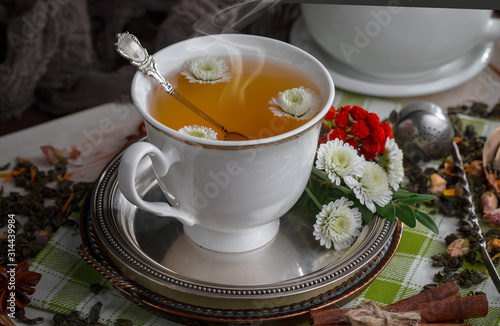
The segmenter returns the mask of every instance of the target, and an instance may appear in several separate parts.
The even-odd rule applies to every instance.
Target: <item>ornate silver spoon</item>
[[[154,59],[141,44],[137,38],[132,34],[126,32],[117,34],[117,41],[115,44],[117,52],[122,56],[130,61],[132,65],[136,66],[143,74],[152,78],[169,94],[185,106],[210,123],[215,126],[224,134],[224,139],[236,141],[239,140],[248,140],[249,138],[242,134],[237,132],[230,132],[221,124],[216,121],[179,94],[169,82],[159,73],[157,65]]]

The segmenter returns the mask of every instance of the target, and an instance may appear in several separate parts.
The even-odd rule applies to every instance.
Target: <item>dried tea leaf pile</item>
[[[467,211],[464,207],[466,203],[462,198],[462,190],[454,173],[451,157],[445,157],[438,168],[427,167],[423,169],[416,165],[404,165],[410,168],[406,172],[406,176],[409,181],[405,188],[410,191],[422,193],[433,193],[438,196],[430,205],[432,209],[446,217],[458,217],[458,227],[455,233],[447,235],[445,239],[448,248],[447,253],[438,254],[431,257],[433,266],[443,268],[440,272],[436,273],[433,280],[437,284],[428,284],[424,288],[432,287],[455,280],[463,288],[467,288],[473,285],[481,283],[489,277],[484,269],[478,244],[479,236],[474,230],[467,218]],[[475,127],[471,124],[464,126],[458,114],[464,114],[477,117],[500,120],[500,102],[491,109],[482,103],[471,103],[448,108],[448,114],[455,131],[455,139],[461,153],[471,192],[478,216],[481,216],[481,197],[489,188],[482,164],[482,153],[486,138],[477,134]],[[500,229],[493,228],[483,235],[488,243],[495,243],[494,239],[500,239]],[[492,246],[490,252],[493,262],[497,265],[500,259],[500,241],[498,246]],[[462,248],[450,248],[455,241],[461,239]],[[436,188],[437,180],[443,180],[442,188]]]
[[[48,171],[40,170],[28,160],[18,158],[12,172],[3,172],[2,177],[7,180],[11,179],[17,187],[21,188],[23,192],[11,192],[5,195],[3,185],[0,189],[0,211],[4,214],[0,215],[0,227],[6,227],[8,215],[23,216],[28,219],[21,225],[17,221],[16,232],[15,255],[16,259],[15,263],[19,263],[28,258],[33,257],[42,249],[52,234],[61,226],[78,226],[80,208],[92,184],[88,182],[75,182],[69,179],[72,175],[67,172],[67,165],[57,164]],[[0,248],[0,265],[7,265],[7,250],[6,239],[2,238]]]

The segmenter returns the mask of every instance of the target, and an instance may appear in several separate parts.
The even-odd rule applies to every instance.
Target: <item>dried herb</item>
[[[70,180],[71,174],[67,173],[67,167],[58,163],[49,171],[42,171],[26,159],[18,158],[12,172],[3,174],[4,178],[12,179],[16,186],[21,187],[25,192],[13,192],[0,196],[0,209],[3,213],[0,217],[0,227],[7,225],[8,214],[24,215],[29,219],[22,225],[16,224],[16,251],[15,255],[17,263],[34,256],[42,249],[52,234],[62,225],[77,226],[81,204],[90,189],[91,183],[81,182],[76,183]],[[6,239],[0,241],[0,265],[5,265],[7,257]],[[47,205],[45,199],[53,199],[53,204]]]
[[[82,319],[80,316],[80,312],[76,311],[76,310],[66,314],[55,314],[53,317],[54,326],[78,326],[83,325],[90,326],[100,326],[104,324],[98,322],[102,306],[102,302],[97,302],[91,309],[87,318]],[[133,325],[131,321],[124,319],[117,319],[115,323],[116,326],[131,326]]]
[[[0,171],[4,171],[8,169],[9,168],[11,163],[9,161],[8,163],[4,164],[6,165],[0,166]]]
[[[477,271],[478,270],[474,270],[464,269],[458,276],[457,280],[459,285],[464,288],[468,288],[473,285],[476,285],[482,282],[488,278],[490,276],[486,273]]]
[[[44,322],[44,318],[40,317],[32,318],[27,317],[25,314],[25,309],[23,308],[21,309],[16,309],[16,311],[14,315],[16,320],[16,321],[29,325],[35,325],[40,324]]]
[[[463,261],[464,261],[463,257],[451,257],[450,255],[446,254],[436,254],[438,255],[434,255],[430,258],[433,260],[433,266],[438,267],[444,267],[443,271],[445,272],[456,271],[461,267],[463,266]]]
[[[65,166],[68,164],[72,165],[71,160],[77,159],[81,153],[73,147],[69,154],[65,154],[62,150],[58,149],[51,145],[48,145],[40,147],[48,162],[53,165],[60,165]]]
[[[93,285],[92,283],[90,287],[92,292],[97,295],[100,291],[102,288],[100,284],[101,283],[94,283]]]
[[[102,304],[101,302],[97,302],[91,309],[89,313],[89,315],[85,320],[85,322],[89,325],[94,325],[98,323],[99,317],[100,312],[102,308]]]

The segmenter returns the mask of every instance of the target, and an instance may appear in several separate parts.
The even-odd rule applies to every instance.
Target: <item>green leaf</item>
[[[328,186],[324,184],[320,184],[318,185],[312,189],[312,193],[321,204],[325,204],[327,198],[328,192]]]
[[[394,204],[390,203],[383,207],[376,205],[376,213],[385,218],[389,221],[392,222],[394,221],[396,217],[396,213]]]
[[[416,225],[416,219],[413,208],[407,205],[403,204],[396,204],[395,206],[396,216],[405,224],[411,228],[414,228]]]
[[[419,196],[414,196],[396,199],[393,198],[393,200],[399,202],[404,203],[408,203],[410,204],[415,203],[419,203],[433,200],[437,197],[434,195],[417,195]]]
[[[437,226],[432,218],[428,215],[418,210],[416,210],[414,211],[416,219],[423,225],[429,229],[436,234],[439,234],[439,231]]]
[[[432,200],[433,200],[437,197],[435,195],[427,194],[421,194],[409,192],[405,190],[401,189],[398,189],[398,191],[394,192],[392,197],[394,201],[409,203],[413,203],[424,202]]]
[[[360,204],[358,205],[355,204],[358,209],[362,215],[362,220],[367,224],[371,222],[374,214],[365,206]]]
[[[393,192],[393,199],[396,198],[402,198],[415,195],[413,193],[401,188],[400,187],[397,191]]]

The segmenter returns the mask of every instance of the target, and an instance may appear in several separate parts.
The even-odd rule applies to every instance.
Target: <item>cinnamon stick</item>
[[[449,282],[442,285],[424,291],[416,295],[407,298],[397,302],[388,306],[414,305],[421,303],[434,301],[436,300],[440,300],[451,297],[460,297],[459,287],[456,282]],[[316,314],[323,314],[313,310],[310,313],[311,318],[310,319],[312,325],[314,316]],[[337,324],[340,325],[348,325],[348,322],[343,324]],[[330,309],[325,311],[331,311]]]
[[[418,294],[399,301],[388,306],[397,306],[418,304],[420,303],[441,300],[446,298],[455,297],[457,298],[461,296],[459,290],[459,288],[456,282],[449,282],[444,284],[424,291]]]
[[[419,312],[423,323],[429,323],[450,322],[458,320],[481,317],[486,316],[488,312],[488,302],[485,295],[474,295],[476,296],[458,297],[452,297],[441,300],[398,306],[391,306],[381,307],[382,310],[397,313],[401,313],[415,311]],[[329,309],[313,311],[310,312],[310,321],[311,325],[349,325],[344,316],[352,308],[345,308],[343,309]]]

